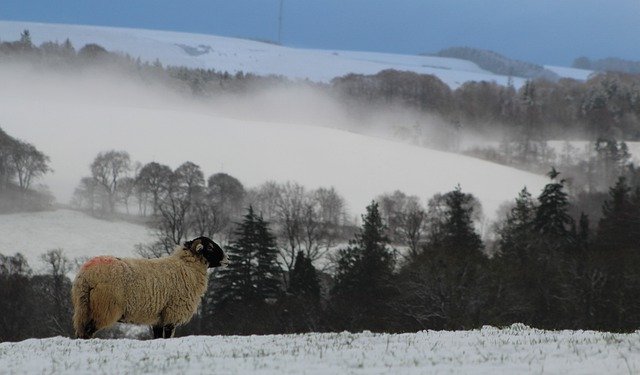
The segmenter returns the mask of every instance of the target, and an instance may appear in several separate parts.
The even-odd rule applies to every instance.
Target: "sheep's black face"
[[[199,237],[191,241],[187,241],[184,245],[185,247],[194,253],[202,256],[207,262],[209,268],[218,267],[226,267],[229,262],[227,256],[219,245],[207,237]]]

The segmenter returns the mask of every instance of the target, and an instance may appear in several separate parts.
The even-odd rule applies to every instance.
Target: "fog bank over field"
[[[260,88],[252,94],[237,94],[197,99],[185,89],[172,87],[160,80],[151,82],[110,69],[85,68],[77,72],[50,72],[41,68],[1,64],[0,69],[0,126],[10,134],[34,144],[50,157],[54,172],[43,179],[59,202],[68,203],[81,177],[89,175],[89,166],[98,152],[112,149],[129,151],[133,160],[143,163],[157,161],[174,168],[188,160],[200,165],[206,176],[221,171],[235,176],[247,186],[255,186],[269,180],[298,182],[308,187],[333,186],[345,197],[351,213],[357,216],[376,195],[398,189],[426,200],[436,193],[449,191],[460,183],[463,189],[478,196],[490,218],[502,202],[513,199],[524,185],[537,192],[546,181],[543,177],[467,157],[427,149],[337,129],[344,129],[389,137],[398,126],[412,126],[419,120],[424,130],[425,119],[410,111],[397,110],[390,112],[373,108],[355,108],[345,105],[340,99],[332,98],[321,89],[297,85],[278,84],[275,88]]]

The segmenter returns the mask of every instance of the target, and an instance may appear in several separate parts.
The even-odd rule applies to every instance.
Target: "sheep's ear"
[[[187,241],[183,244],[184,248],[185,248],[189,250],[190,250],[192,245],[192,241]]]

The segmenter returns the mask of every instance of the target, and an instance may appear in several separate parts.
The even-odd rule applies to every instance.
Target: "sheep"
[[[154,338],[172,338],[176,326],[187,323],[195,313],[202,296],[206,292],[208,282],[207,269],[228,265],[228,257],[217,244],[207,237],[199,237],[175,248],[171,255],[157,259],[138,259],[101,256],[90,259],[81,266],[72,286],[72,301],[74,309],[73,322],[77,338],[89,339],[98,331],[119,322],[152,326]]]

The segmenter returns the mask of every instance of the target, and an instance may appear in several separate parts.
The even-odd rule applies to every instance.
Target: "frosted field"
[[[101,255],[110,255],[124,257],[140,257],[134,251],[134,245],[138,243],[148,243],[153,241],[150,230],[144,226],[123,222],[113,222],[97,219],[80,212],[68,210],[58,210],[46,212],[9,214],[0,215],[0,254],[7,255],[13,255],[18,252],[22,253],[26,258],[31,268],[37,272],[43,270],[44,265],[40,259],[40,255],[52,249],[62,248],[69,261],[75,258],[86,258]]]
[[[206,68],[234,73],[240,71],[264,75],[274,74],[296,79],[309,79],[313,81],[327,82],[336,77],[351,73],[374,74],[386,68],[435,75],[451,87],[456,88],[468,81],[493,81],[506,86],[509,77],[491,73],[466,60],[438,57],[351,51],[304,49],[286,47],[249,40],[200,34],[120,28],[23,22],[0,21],[0,39],[5,40],[17,40],[24,29],[29,29],[34,43],[38,45],[45,41],[63,41],[69,38],[77,49],[89,43],[98,43],[108,50],[122,52],[147,61],[158,59],[165,65],[184,66],[195,68]],[[545,66],[560,76],[585,80],[591,72],[572,68]],[[512,77],[513,86],[520,87],[526,80],[522,78]]]
[[[486,327],[480,330],[452,332],[425,331],[412,334],[334,333],[322,334],[256,336],[198,336],[164,340],[142,341],[124,339],[79,341],[65,338],[31,339],[16,343],[0,343],[0,373],[39,373],[98,374],[121,373],[151,374],[160,373],[191,374],[207,373],[214,374],[340,374],[344,373],[365,374],[436,374],[440,373],[497,374],[549,373],[554,374],[632,374],[640,372],[640,333],[616,334],[587,331],[540,331],[517,324],[505,329]]]

